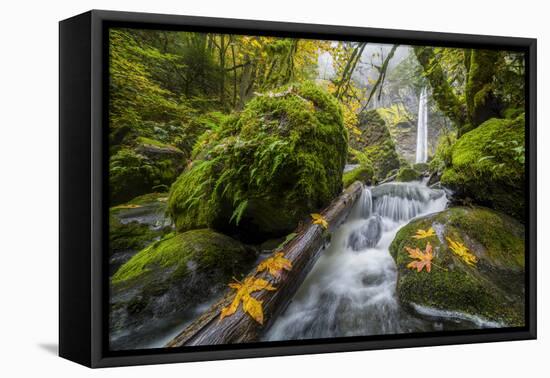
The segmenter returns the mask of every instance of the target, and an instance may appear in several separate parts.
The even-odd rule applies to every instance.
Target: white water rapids
[[[299,289],[286,311],[278,317],[263,339],[269,341],[399,333],[433,328],[433,321],[428,325],[419,320],[404,316],[399,307],[395,293],[397,275],[395,263],[389,252],[389,247],[398,230],[415,217],[441,211],[446,207],[447,199],[443,191],[431,189],[422,183],[387,183],[371,189],[365,187],[361,197],[344,224],[334,233],[329,247],[323,253]]]

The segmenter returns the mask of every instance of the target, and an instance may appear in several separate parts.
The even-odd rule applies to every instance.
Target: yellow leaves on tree
[[[465,245],[459,242],[455,241],[448,237],[446,239],[449,244],[449,247],[453,253],[462,259],[467,265],[474,266],[478,260],[476,256],[471,253]]]
[[[429,230],[425,230],[419,229],[416,231],[416,235],[413,236],[414,239],[422,239],[430,237],[435,235],[434,229],[432,228],[427,229]]]
[[[292,266],[291,262],[285,258],[283,252],[279,252],[268,258],[259,264],[257,268],[257,272],[261,272],[266,270],[274,277],[279,277],[283,269],[289,271],[291,270]]]
[[[430,243],[428,242],[425,249],[425,252],[422,252],[419,248],[415,248],[405,247],[408,253],[410,258],[416,260],[411,262],[406,267],[412,269],[417,269],[417,272],[421,272],[425,266],[427,272],[431,272],[431,262],[433,258],[432,247]]]
[[[263,315],[262,302],[251,296],[253,292],[265,290],[272,291],[277,290],[267,281],[261,278],[247,277],[242,283],[237,281],[228,285],[237,291],[233,300],[229,306],[222,309],[220,315],[220,320],[235,313],[239,307],[239,305],[242,301],[243,312],[248,314],[257,322],[263,325]]]
[[[315,213],[310,214],[310,215],[313,220],[313,224],[317,224],[322,226],[324,229],[328,229],[328,223],[324,217],[321,214]]]

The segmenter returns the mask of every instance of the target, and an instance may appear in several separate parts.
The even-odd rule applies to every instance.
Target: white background
[[[71,377],[97,376],[114,377],[229,377],[234,376],[287,377],[389,377],[461,377],[484,376],[489,377],[550,376],[550,347],[548,322],[548,289],[550,270],[548,252],[549,200],[544,196],[548,190],[549,136],[547,104],[550,85],[548,81],[550,26],[545,1],[515,0],[484,1],[480,0],[427,1],[417,0],[358,1],[344,0],[331,1],[269,0],[244,1],[230,0],[165,1],[159,0],[105,1],[40,1],[4,0],[1,5],[0,36],[0,159],[1,191],[0,200],[0,373],[2,377],[64,376]],[[539,246],[538,295],[539,341],[532,341],[331,354],[93,370],[84,368],[56,356],[57,336],[58,160],[58,21],[93,8],[120,10],[333,24],[419,30],[538,37],[538,136]]]

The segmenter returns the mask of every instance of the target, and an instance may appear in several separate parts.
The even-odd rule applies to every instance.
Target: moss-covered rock
[[[135,198],[124,204],[118,205],[110,208],[109,213],[109,249],[110,253],[109,262],[109,266],[110,274],[114,274],[119,267],[126,262],[136,253],[150,243],[159,239],[169,232],[173,231],[170,221],[165,214],[166,207],[167,193],[150,193]]]
[[[372,180],[374,172],[372,165],[366,165],[360,164],[359,166],[343,174],[343,187],[346,188],[350,185],[356,181],[359,181],[368,185],[372,184]]]
[[[225,287],[232,277],[238,278],[249,270],[256,258],[256,252],[232,238],[208,229],[201,229],[178,234],[172,233],[142,250],[134,256],[117,271],[111,279],[111,332],[131,332],[154,319],[158,322],[173,314],[187,311],[197,304],[211,299]]]
[[[425,172],[429,170],[429,164],[427,163],[416,163],[412,165],[412,168],[417,171],[421,173]]]
[[[134,145],[121,147],[110,159],[109,172],[111,204],[116,205],[127,201],[137,196],[159,190],[167,190],[182,171],[186,162],[184,153],[176,147],[149,138],[141,137],[136,140]]]
[[[396,262],[398,273],[397,291],[401,303],[407,308],[418,305],[445,311],[455,311],[510,326],[522,326],[524,322],[524,274],[525,256],[524,245],[525,231],[523,225],[507,215],[485,208],[477,207],[473,208],[457,207],[412,221],[399,231],[390,247],[390,251]],[[434,255],[431,272],[412,270],[406,267],[411,260],[404,247],[425,249],[428,241],[433,247]],[[447,238],[464,244],[478,260],[474,266],[469,265],[450,250]],[[412,238],[418,229],[426,230],[432,227],[437,235],[423,239]]]
[[[395,146],[390,133],[384,121],[376,110],[362,112],[359,117],[359,127],[363,132],[361,137],[364,142],[364,147],[362,151],[372,163],[374,170],[374,178],[375,182],[383,180],[388,174],[394,170],[399,169],[400,165],[399,158],[396,151]]]
[[[525,131],[525,121],[523,115],[512,120],[508,119],[491,119],[459,138],[452,148],[452,161],[450,167],[446,168],[441,177],[441,183],[456,192],[456,196],[464,198],[468,197],[478,203],[504,212],[524,222],[526,212],[525,205],[525,151],[524,147]]]
[[[260,240],[285,234],[294,229],[300,219],[328,204],[342,189],[341,173],[345,163],[347,148],[347,133],[344,127],[340,106],[335,99],[312,83],[304,83],[281,89],[278,93],[258,96],[249,102],[240,114],[228,118],[216,133],[211,133],[198,141],[200,150],[193,153],[198,157],[189,168],[180,176],[171,189],[168,208],[178,230],[182,231],[206,226],[234,235],[254,237]]]
[[[134,221],[126,223],[121,223],[117,217],[111,215],[109,219],[109,250],[111,255],[117,253],[130,250],[137,250],[141,249],[156,238],[162,235],[162,232],[151,229],[148,225]]]
[[[421,172],[420,172],[413,168],[408,166],[405,166],[400,169],[397,175],[396,180],[402,182],[407,182],[419,180],[421,177]]]

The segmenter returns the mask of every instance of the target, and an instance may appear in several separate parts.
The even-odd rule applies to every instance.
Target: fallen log
[[[310,220],[298,227],[296,231],[297,235],[280,250],[274,252],[283,252],[285,258],[291,262],[292,266],[291,271],[283,270],[279,277],[274,277],[266,272],[257,273],[255,268],[249,275],[267,280],[276,288],[275,292],[265,290],[252,293],[253,297],[262,302],[263,312],[265,321],[263,326],[243,311],[241,304],[235,313],[220,320],[220,311],[232,302],[235,292],[231,291],[222,299],[211,307],[202,315],[196,319],[171,341],[167,343],[166,347],[178,347],[188,345],[208,345],[249,342],[258,341],[262,334],[269,328],[273,321],[288,305],[290,300],[298,289],[318,258],[323,248],[330,239],[331,232],[337,229],[346,219],[355,203],[361,194],[363,185],[358,181],[351,185],[325,209],[320,213],[328,223],[328,230]]]

